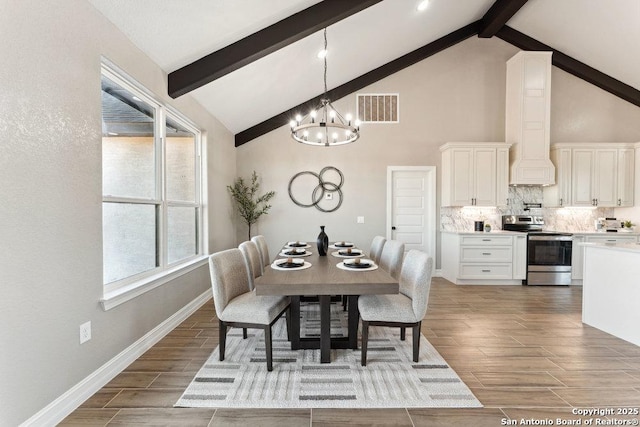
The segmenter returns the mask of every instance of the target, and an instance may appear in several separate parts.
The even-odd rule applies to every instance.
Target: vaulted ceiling
[[[88,0],[169,75],[168,93],[175,97],[189,93],[236,135],[236,146],[289,122],[290,110],[321,96],[323,89],[323,63],[316,55],[323,45],[322,29],[327,26],[328,48],[328,67],[327,82],[333,101],[469,37],[498,37],[524,50],[554,50],[554,65],[590,82],[640,107],[640,0],[430,0],[426,10],[417,11],[417,0]]]

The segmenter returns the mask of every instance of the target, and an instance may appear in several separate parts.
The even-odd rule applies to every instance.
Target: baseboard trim
[[[20,426],[55,426],[76,409],[86,400],[99,390],[170,332],[208,301],[211,297],[211,290],[207,290],[177,312],[157,326],[73,387],[23,423]]]

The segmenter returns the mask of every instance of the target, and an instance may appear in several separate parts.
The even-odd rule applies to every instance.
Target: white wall
[[[328,148],[299,145],[290,138],[287,125],[238,148],[238,173],[248,177],[253,169],[263,178],[263,189],[277,191],[271,212],[259,222],[255,233],[262,233],[268,238],[272,258],[285,239],[315,240],[321,225],[325,225],[329,239],[347,239],[366,249],[376,234],[386,235],[386,168],[390,165],[435,165],[438,169],[438,207],[440,202],[440,157],[439,146],[448,141],[504,141],[505,93],[506,61],[519,51],[516,47],[498,39],[471,38],[406,69],[363,89],[359,93],[400,93],[400,124],[363,125],[360,140],[348,146]],[[552,76],[551,141],[596,141],[627,142],[640,140],[640,108],[553,67]],[[345,175],[344,203],[338,211],[329,214],[296,206],[289,198],[287,191],[288,182],[295,173],[306,170],[318,172],[327,165],[337,166]],[[355,93],[335,103],[341,113],[355,110]],[[246,239],[246,228],[238,226],[238,240]],[[358,215],[365,216],[365,224],[355,224]],[[437,266],[441,258],[437,253]]]
[[[203,267],[107,312],[99,306],[102,295],[101,191],[101,146],[100,59],[104,55],[169,104],[190,118],[204,130],[208,160],[208,206],[209,250],[214,251],[235,245],[235,233],[229,218],[231,208],[225,186],[235,178],[235,151],[232,135],[189,96],[173,101],[166,94],[166,75],[135,47],[85,0],[25,1],[2,1],[0,17],[0,216],[0,400],[0,426],[14,426],[26,420],[209,288],[208,269]],[[78,335],[79,324],[92,321],[93,339],[80,346]]]

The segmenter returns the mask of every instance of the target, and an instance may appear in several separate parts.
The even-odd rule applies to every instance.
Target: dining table
[[[285,270],[274,268],[272,264],[266,267],[263,274],[254,280],[256,295],[270,295],[289,296],[291,300],[291,328],[290,337],[292,350],[307,349],[320,349],[320,363],[331,363],[331,349],[357,349],[358,327],[359,317],[357,300],[359,295],[378,294],[398,294],[400,283],[382,268],[352,269],[341,268],[337,265],[349,258],[339,258],[331,254],[338,249],[330,249],[326,255],[320,256],[316,248],[309,248],[310,255],[303,257],[304,261],[312,265],[308,268]],[[320,309],[320,337],[300,337],[300,306],[302,297],[318,297]],[[331,297],[338,295],[347,296],[348,337],[331,337],[330,325],[331,317]],[[280,256],[276,259],[283,259],[287,257]]]

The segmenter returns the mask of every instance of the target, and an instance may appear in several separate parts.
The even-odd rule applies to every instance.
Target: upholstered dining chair
[[[254,242],[250,241],[246,241],[241,243],[238,248],[240,249],[244,257],[247,268],[249,280],[249,289],[252,290],[255,288],[254,281],[255,278],[259,277],[263,274],[264,270],[258,248]]]
[[[359,297],[358,304],[362,325],[361,365],[366,367],[369,326],[401,327],[401,339],[404,340],[404,328],[412,327],[413,349],[413,361],[418,363],[419,355],[420,331],[422,318],[426,315],[433,268],[433,258],[424,252],[416,250],[410,250],[403,261],[399,281],[399,294],[385,295],[363,295]]]
[[[384,244],[380,257],[379,266],[390,274],[394,279],[398,279],[402,265],[405,247],[403,242],[396,240],[387,240]]]
[[[260,254],[263,266],[265,267],[271,264],[269,255],[268,246],[266,239],[263,235],[258,235],[251,238],[251,239],[256,245]]]
[[[372,241],[369,256],[377,265],[380,261],[380,257],[384,246],[386,241],[386,238],[382,236],[375,236]]]
[[[259,296],[249,289],[247,266],[240,249],[230,249],[212,254],[209,259],[210,272],[215,310],[219,320],[219,360],[223,361],[225,357],[227,327],[252,328],[264,329],[267,368],[269,372],[273,370],[272,355],[272,343],[271,326],[290,308],[290,301],[288,297],[278,296]],[[287,313],[287,331],[290,331],[290,315]]]

